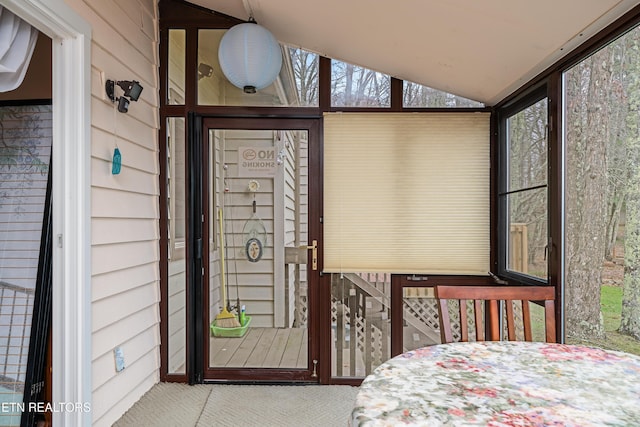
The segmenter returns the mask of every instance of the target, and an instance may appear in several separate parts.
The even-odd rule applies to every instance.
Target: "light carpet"
[[[114,427],[139,426],[191,426],[284,427],[288,426],[311,427],[346,427],[359,388],[348,386],[293,385],[289,386],[263,385],[189,385],[173,383],[158,383],[148,392],[119,420],[115,423]]]

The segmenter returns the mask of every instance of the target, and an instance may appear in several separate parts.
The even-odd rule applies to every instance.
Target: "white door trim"
[[[91,88],[91,26],[62,0],[0,0],[3,5],[52,39],[52,74],[53,141],[52,160],[52,199],[54,244],[53,251],[53,302],[52,399],[54,404],[69,403],[91,404],[91,317],[90,162],[91,142],[90,138],[91,118],[90,106]],[[53,426],[88,426],[92,423],[90,411],[53,411]]]

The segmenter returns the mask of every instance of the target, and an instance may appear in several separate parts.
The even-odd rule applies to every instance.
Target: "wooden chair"
[[[459,300],[459,308],[458,313],[461,329],[461,341],[469,341],[467,301],[472,301],[473,321],[475,325],[476,341],[485,341],[485,329],[489,335],[486,340],[492,341],[501,340],[499,301],[504,301],[504,318],[506,318],[507,336],[508,341],[516,341],[516,321],[514,313],[514,302],[518,303],[522,309],[524,341],[532,341],[531,323],[529,305],[530,301],[544,302],[545,324],[545,334],[546,342],[556,342],[555,311],[555,288],[551,286],[518,286],[502,285],[468,286],[436,285],[435,290],[435,296],[438,301],[438,308],[440,320],[440,330],[442,342],[449,343],[454,341],[449,312],[449,300]]]

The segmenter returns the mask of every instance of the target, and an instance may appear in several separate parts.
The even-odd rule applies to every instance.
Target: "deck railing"
[[[0,382],[5,389],[22,392],[26,375],[31,327],[31,321],[35,290],[0,281]]]
[[[335,344],[333,375],[342,376],[365,376],[372,372],[377,366],[390,358],[390,314],[391,274],[360,273],[332,274],[332,306],[333,340]],[[438,317],[436,303],[432,296],[409,292],[404,298],[403,311],[404,329],[412,336],[420,336],[420,346],[439,343]]]

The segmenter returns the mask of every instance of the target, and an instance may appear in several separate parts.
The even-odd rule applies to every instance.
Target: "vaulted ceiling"
[[[636,0],[403,0],[189,0],[194,4],[244,20],[252,15],[257,22],[270,30],[281,43],[301,48],[410,81],[492,105],[501,100],[640,2]]]

